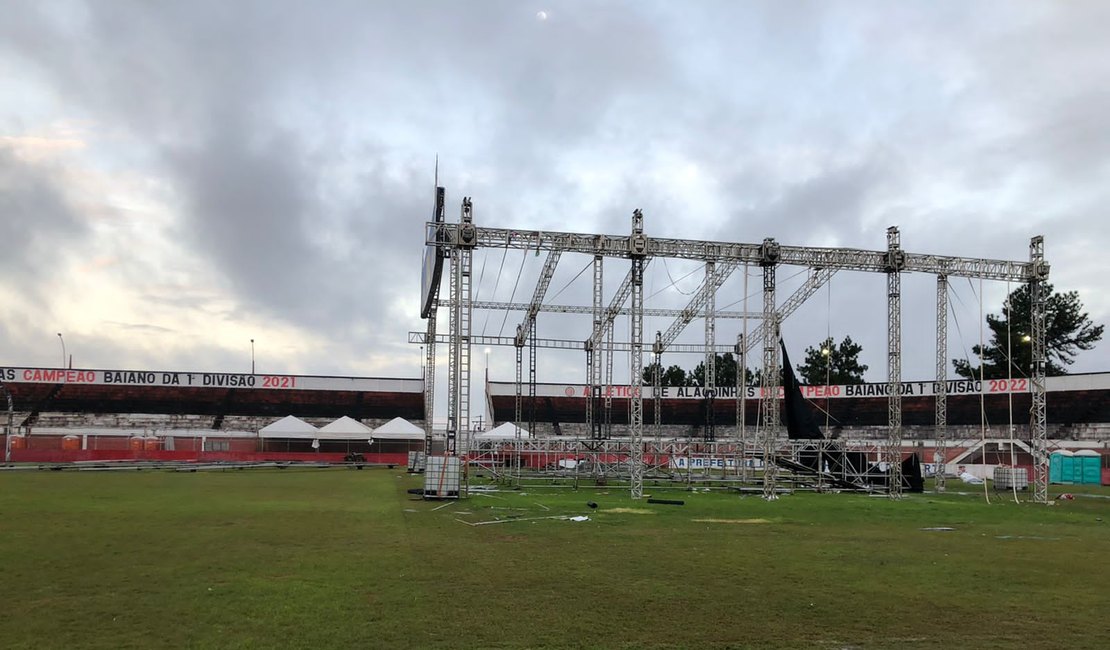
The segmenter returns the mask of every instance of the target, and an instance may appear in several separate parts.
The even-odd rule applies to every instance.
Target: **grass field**
[[[0,481],[0,648],[311,647],[559,647],[1064,648],[1110,648],[1106,619],[1110,599],[1110,499],[1081,497],[1049,507],[1015,503],[1003,496],[916,495],[897,503],[858,495],[796,494],[774,502],[722,493],[654,492],[655,496],[687,500],[684,507],[633,503],[623,491],[532,490],[477,496],[451,505],[416,500],[404,491],[421,483],[394,470],[285,470],[190,473],[6,472]],[[544,519],[478,526],[459,522],[564,515],[589,515],[585,522]],[[937,526],[953,527],[949,532],[922,531]]]

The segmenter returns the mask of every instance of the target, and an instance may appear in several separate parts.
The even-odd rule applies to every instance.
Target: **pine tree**
[[[1011,292],[1003,306],[1001,315],[988,314],[986,320],[991,332],[991,341],[984,346],[974,345],[972,361],[977,361],[981,353],[983,360],[982,376],[986,378],[1027,377],[1031,371],[1031,301],[1030,286],[1026,284]],[[1072,365],[1079,352],[1092,349],[1102,336],[1105,325],[1095,325],[1084,310],[1077,291],[1054,293],[1052,285],[1045,283],[1041,290],[1048,296],[1045,307],[1045,321],[1046,375],[1053,376],[1067,374],[1067,366]],[[980,378],[980,368],[963,359],[953,359],[956,374],[966,378]],[[1007,367],[1008,357],[1011,365]]]
[[[826,339],[816,347],[807,347],[804,362],[796,366],[801,381],[810,385],[823,385],[860,384],[864,382],[863,375],[868,369],[867,365],[859,363],[859,357],[863,347],[852,341],[851,336],[846,336],[840,344],[836,345],[832,336]]]

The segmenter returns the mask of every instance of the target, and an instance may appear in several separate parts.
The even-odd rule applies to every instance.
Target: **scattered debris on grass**
[[[413,509],[406,508],[405,510],[404,508],[404,512],[409,513],[414,513],[418,512],[417,510]]]
[[[648,498],[647,502],[652,504],[671,505],[683,506],[686,503],[682,500],[664,499]]]
[[[956,529],[952,527],[938,526],[940,527],[927,527],[921,528],[918,530],[929,532],[944,532],[955,531]]]
[[[619,507],[615,508],[603,509],[601,512],[620,514],[654,515],[656,511],[650,509],[638,508]]]
[[[437,511],[441,509],[445,508],[454,504],[450,502],[447,502],[443,504],[436,507],[431,510],[433,511]]]
[[[995,537],[996,539],[1005,540],[1028,540],[1051,541],[1057,541],[1061,538],[1057,537],[1029,536],[1017,535],[1000,535]]]
[[[592,509],[596,509],[599,505],[595,502],[591,501],[586,503],[587,507],[591,508]]]
[[[764,524],[771,523],[770,520],[760,518],[744,519],[730,519],[708,518],[701,518],[697,519],[693,519],[692,522],[703,523],[743,524]]]
[[[477,522],[470,522],[456,518],[455,520],[473,527],[478,526],[518,522],[529,521],[534,522],[538,520],[559,520],[580,522],[589,520],[589,517],[585,516],[554,515],[556,516],[526,517],[515,517]]]
[[[482,496],[501,500],[506,501],[506,498],[480,491],[473,493],[478,496]]]
[[[540,503],[536,502],[535,505],[538,506],[546,511],[550,511],[550,508]]]

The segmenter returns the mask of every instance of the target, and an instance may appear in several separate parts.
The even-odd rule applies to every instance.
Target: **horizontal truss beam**
[[[586,350],[586,341],[577,340],[541,338],[533,339],[537,348],[580,350]],[[473,345],[484,346],[516,346],[516,341],[514,337],[473,335],[469,338]],[[706,350],[704,344],[674,344],[668,348],[668,352],[705,354]],[[598,344],[600,349],[605,349],[617,352],[629,352],[632,348],[632,344],[628,342],[614,342],[611,346],[603,342]],[[426,332],[410,331],[408,335],[408,343],[425,345],[427,340]],[[714,351],[720,354],[734,352],[734,347],[730,345],[715,345]],[[450,334],[436,334],[435,339],[437,343],[450,342]]]
[[[574,233],[466,226],[472,228],[465,239],[460,237],[461,224],[428,222],[429,230],[433,234],[426,243],[450,250],[458,246],[528,250],[546,250],[628,258],[633,250],[631,236]],[[901,271],[1018,282],[1026,282],[1039,278],[1032,262],[1023,262],[910,253],[905,252]],[[888,272],[888,252],[860,249],[784,246],[776,244],[776,264],[883,273]],[[646,243],[646,256],[683,259],[746,262],[756,264],[766,261],[760,244],[648,237]]]
[[[531,305],[524,303],[485,301],[473,301],[472,306],[476,310],[513,311],[526,311],[530,309]],[[547,313],[577,314],[592,315],[593,311],[592,306],[560,305],[538,305],[537,311]],[[643,315],[649,317],[677,317],[684,316],[689,309],[643,308]],[[758,319],[763,317],[761,312],[725,311],[717,311],[714,316],[719,319]],[[613,310],[614,315],[629,315],[631,310],[627,306]],[[703,315],[699,313],[692,318],[699,318]],[[452,306],[441,302],[440,306]]]

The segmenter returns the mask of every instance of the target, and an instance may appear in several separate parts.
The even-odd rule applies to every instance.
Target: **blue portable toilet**
[[[1101,455],[1095,450],[1086,449],[1075,452],[1072,460],[1074,464],[1073,482],[1077,484],[1088,484],[1099,485],[1101,482]]]
[[[1052,453],[1049,460],[1049,481],[1056,484],[1073,482],[1074,466],[1074,455],[1071,451],[1065,450],[1057,450]]]

